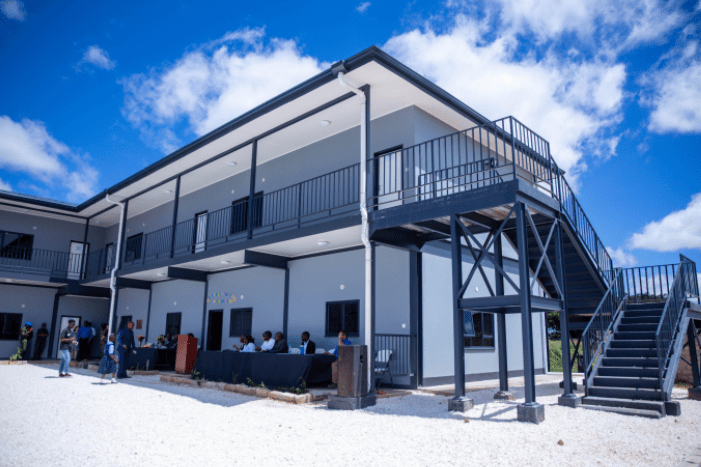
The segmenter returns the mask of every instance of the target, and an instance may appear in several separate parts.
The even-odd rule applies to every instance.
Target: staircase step
[[[623,357],[602,357],[602,366],[619,367],[632,367],[647,368],[651,367],[658,368],[658,358],[643,357],[639,358]]]
[[[657,331],[658,323],[637,323],[635,324],[620,324],[616,330],[616,331],[621,332],[638,331],[642,332],[651,331]]]
[[[588,389],[588,395],[597,397],[638,400],[647,400],[660,401],[662,397],[662,392],[658,389],[629,388],[613,387],[601,387],[593,386]]]
[[[610,348],[613,349],[627,349],[631,348],[638,349],[645,349],[656,348],[656,342],[654,339],[640,340],[615,340],[615,339],[611,341]]]
[[[598,370],[598,376],[627,377],[633,377],[658,378],[658,367],[649,367],[645,368],[639,367],[627,367],[605,366],[600,366]]]
[[[627,318],[648,317],[654,317],[659,320],[662,314],[662,310],[626,310],[623,316]]]
[[[616,331],[614,334],[614,338],[617,340],[621,339],[622,340],[646,340],[655,338],[655,331],[623,331],[625,332]]]
[[[630,317],[629,317],[624,314],[624,317],[621,318],[621,324],[659,324],[659,317],[655,316]]]
[[[656,378],[646,378],[624,377],[596,376],[594,378],[594,386],[599,387],[637,388],[650,388],[655,389],[659,387],[659,380]]]
[[[621,407],[600,405],[596,402],[597,398],[591,397],[593,398],[583,398],[583,406],[585,409],[602,411],[620,414],[623,415],[637,416],[654,419],[660,419],[664,417],[663,413],[655,409],[642,409]],[[587,399],[594,400],[587,403],[584,402]]]
[[[660,301],[656,302],[636,303],[628,303],[626,307],[630,310],[649,309],[658,309],[662,310],[665,305],[665,301]]]
[[[633,358],[640,357],[657,357],[657,349],[655,348],[650,349],[640,348],[609,348],[606,352],[606,356],[614,358],[619,357],[629,357]]]

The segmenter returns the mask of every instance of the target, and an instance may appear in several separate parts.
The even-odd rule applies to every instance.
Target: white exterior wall
[[[158,335],[165,333],[167,313],[176,312],[182,312],[180,332],[184,334],[192,333],[196,338],[201,339],[202,320],[205,288],[204,282],[199,282],[183,280],[174,280],[152,284],[151,314],[150,318],[149,339],[152,343]]]
[[[0,285],[0,313],[15,313],[22,314],[22,323],[30,321],[34,328],[34,335],[31,352],[33,356],[33,347],[36,341],[36,333],[43,323],[47,323],[47,328],[51,333],[51,322],[56,289],[6,285]],[[14,354],[19,346],[19,340],[0,340],[0,358],[5,359]],[[46,349],[42,356],[46,358],[49,344],[47,340]]]
[[[121,320],[122,316],[131,316],[135,324],[134,330],[135,341],[138,347],[138,342],[135,337],[141,334],[145,336],[144,344],[148,342],[155,343],[155,339],[162,331],[157,334],[150,332],[146,336],[146,328],[148,320],[148,307],[150,296],[150,290],[134,289],[125,288],[119,290],[119,298],[117,304],[116,315],[117,317],[116,322],[118,327]],[[142,327],[137,329],[137,320],[142,320]]]
[[[71,316],[80,317],[81,321],[79,324],[82,325],[86,320],[90,321],[96,332],[96,336],[93,342],[92,356],[95,357],[101,354],[99,337],[100,329],[100,324],[108,321],[110,300],[106,298],[102,298],[78,296],[61,296],[59,302],[56,326],[60,328],[61,316]],[[58,328],[54,336],[53,351],[53,356],[57,356],[59,334],[60,330]]]

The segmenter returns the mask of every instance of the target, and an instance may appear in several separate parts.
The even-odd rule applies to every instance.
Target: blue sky
[[[701,144],[701,1],[613,0],[553,0],[318,2],[125,2],[59,3],[0,0],[0,188],[54,199],[81,202],[221,124],[320,71],[334,61],[345,58],[375,44],[491,119],[513,115],[549,140],[556,160],[567,172],[592,223],[620,266],[676,263],[680,252],[701,263],[701,185],[699,155]]]

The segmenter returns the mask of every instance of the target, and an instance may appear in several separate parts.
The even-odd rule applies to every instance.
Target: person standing
[[[116,383],[115,375],[117,366],[117,358],[114,349],[115,335],[111,334],[108,341],[103,350],[104,354],[100,362],[97,372],[102,374],[101,383],[105,385],[104,378],[107,373],[111,373],[112,376],[111,383]]]
[[[108,333],[107,324],[108,323],[102,323],[101,325],[100,340],[100,348],[102,351],[104,356],[104,352],[105,346],[108,340],[107,331]]]
[[[136,353],[134,349],[135,346],[133,330],[134,324],[131,320],[125,328],[120,331],[117,338],[118,342],[118,361],[119,369],[116,377],[119,379],[131,378],[127,375],[126,371],[128,363],[127,358],[130,353]]]
[[[68,326],[60,332],[59,339],[59,356],[61,360],[59,367],[59,377],[71,376],[68,372],[68,370],[71,358],[71,348],[74,341],[75,343],[75,335],[74,331],[75,320],[69,320]]]
[[[20,345],[21,353],[21,359],[26,361],[31,345],[31,341],[33,337],[33,330],[32,323],[27,321],[21,329]]]
[[[80,328],[76,323],[72,328],[74,338],[72,342],[70,347],[71,359],[73,360],[77,360],[78,350],[78,340],[77,335]]]
[[[93,354],[93,349],[96,335],[97,335],[95,328],[93,327],[91,322],[87,323],[87,324],[90,328],[91,332],[90,339],[88,345],[88,359],[92,358]]]
[[[41,360],[41,356],[44,350],[49,335],[49,331],[46,327],[46,323],[42,323],[41,328],[37,332],[37,340],[34,347],[34,355],[33,360]]]
[[[77,359],[79,362],[87,360],[89,355],[88,352],[89,340],[90,342],[91,329],[88,321],[84,321],[82,326],[79,329],[77,333],[78,341],[78,355]]]

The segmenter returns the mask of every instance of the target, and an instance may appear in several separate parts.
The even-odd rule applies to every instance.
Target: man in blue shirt
[[[340,331],[338,337],[338,343],[336,347],[333,351],[324,353],[334,355],[338,358],[338,346],[352,345],[351,341],[348,338],[346,331]],[[332,363],[332,381],[331,388],[336,388],[338,381],[338,359]]]
[[[133,330],[134,324],[131,320],[127,325],[127,327],[121,330],[118,335],[118,341],[117,350],[119,355],[117,379],[131,378],[126,373],[127,364],[126,357],[132,353],[136,353],[134,349],[135,346]]]

